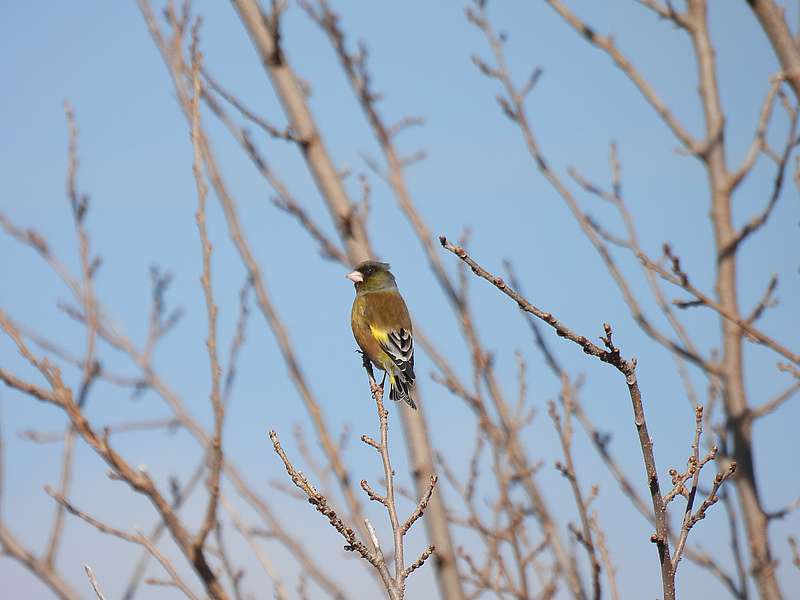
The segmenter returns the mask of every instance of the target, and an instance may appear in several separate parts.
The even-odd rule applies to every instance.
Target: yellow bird
[[[377,367],[385,372],[384,379],[388,376],[390,384],[390,398],[396,401],[401,399],[416,409],[412,396],[415,379],[413,337],[411,320],[405,303],[399,292],[389,264],[376,261],[363,261],[345,276],[355,283],[356,294],[351,313],[351,326],[356,341],[366,357]]]

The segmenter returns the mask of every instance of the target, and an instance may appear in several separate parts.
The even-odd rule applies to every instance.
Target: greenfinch
[[[412,394],[415,380],[414,365],[414,351],[411,319],[405,303],[399,292],[389,264],[376,261],[364,261],[356,266],[346,277],[355,283],[356,296],[351,311],[351,325],[355,340],[366,358],[385,373],[384,382],[388,375],[390,386],[390,398],[395,401],[403,400],[416,410]]]

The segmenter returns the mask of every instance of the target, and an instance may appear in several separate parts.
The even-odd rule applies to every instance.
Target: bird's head
[[[384,289],[390,289],[396,287],[394,276],[390,273],[390,264],[371,260],[359,263],[354,270],[346,275],[347,278],[354,282],[357,292],[378,291]]]

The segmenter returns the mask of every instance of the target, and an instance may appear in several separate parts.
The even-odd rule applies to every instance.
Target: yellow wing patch
[[[388,332],[377,327],[373,325],[369,325],[370,331],[373,337],[381,343],[386,344],[388,340]]]

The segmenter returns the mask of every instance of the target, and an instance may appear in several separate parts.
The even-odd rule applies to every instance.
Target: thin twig
[[[200,138],[200,73],[202,58],[198,48],[198,30],[200,24],[199,20],[192,32],[192,73],[193,94],[191,98],[191,121],[190,134],[193,151],[193,173],[197,190],[198,208],[195,216],[201,244],[203,270],[201,280],[207,312],[207,338],[206,342],[211,378],[210,401],[214,417],[214,427],[209,456],[209,471],[206,483],[209,494],[204,520],[193,541],[195,552],[201,551],[209,534],[216,524],[216,517],[220,491],[220,480],[222,468],[222,432],[225,410],[221,400],[220,383],[221,370],[217,353],[217,320],[218,308],[214,300],[211,276],[211,244],[208,237],[206,222],[206,212],[207,186],[203,177]]]
[[[78,517],[99,531],[132,543],[144,546],[162,566],[169,575],[172,583],[176,586],[191,600],[199,600],[179,575],[171,561],[144,536],[139,532],[131,534],[106,524],[80,510],[62,496],[47,486],[44,490],[57,502],[63,505],[68,512]]]
[[[572,385],[565,374],[562,378],[561,400],[564,408],[563,421],[556,409],[554,401],[549,401],[548,412],[553,422],[560,441],[565,464],[556,463],[556,467],[569,482],[571,487],[581,522],[581,530],[575,532],[579,534],[578,538],[588,555],[592,576],[592,597],[596,600],[600,600],[602,594],[600,580],[601,566],[599,554],[595,546],[593,531],[590,520],[588,503],[578,481],[572,454]]]
[[[87,576],[89,580],[93,590],[98,599],[99,600],[105,600],[105,596],[103,594],[101,590],[98,582],[92,570],[88,564],[84,564],[84,569]]]

